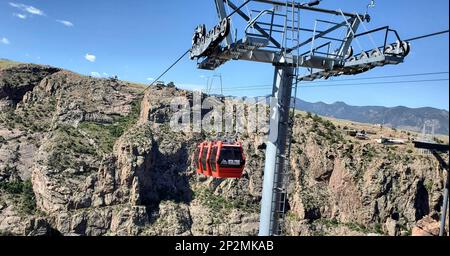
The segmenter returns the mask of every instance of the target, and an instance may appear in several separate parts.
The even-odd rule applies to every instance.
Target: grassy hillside
[[[9,68],[15,66],[22,63],[18,62],[12,61],[5,59],[0,59],[0,70],[2,69]]]

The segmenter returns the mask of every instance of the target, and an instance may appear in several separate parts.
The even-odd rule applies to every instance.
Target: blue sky
[[[213,0],[197,0],[193,1],[179,0],[169,1],[129,0],[89,0],[66,1],[54,0],[0,0],[0,57],[20,61],[54,65],[80,73],[104,76],[118,75],[121,79],[144,83],[150,83],[149,79],[156,77],[182,53],[190,47],[193,29],[200,23],[206,23],[208,27],[216,24],[217,20]],[[341,101],[354,105],[371,105],[420,107],[430,106],[449,110],[449,88],[448,81],[406,84],[383,84],[360,86],[301,88],[298,94],[299,98],[312,102],[321,101],[329,103]],[[448,29],[449,17],[449,0],[423,1],[400,0],[394,1],[376,0],[376,7],[370,10],[372,21],[366,25],[368,29],[388,25],[397,30],[402,38],[408,38],[437,31]],[[172,81],[186,88],[204,88],[208,77],[221,73],[226,94],[240,96],[257,96],[270,94],[271,89],[252,90],[232,89],[255,85],[271,85],[273,78],[273,67],[267,64],[231,61],[214,71],[205,71],[196,69],[196,63],[186,58],[167,74],[162,80],[167,82]],[[412,42],[412,52],[401,65],[378,68],[361,75],[341,78],[348,79],[380,76],[449,71],[448,33],[440,36]],[[364,13],[369,0],[324,0],[319,7]],[[400,78],[396,80],[449,78],[447,74],[416,78]],[[217,77],[212,85],[216,88],[220,85]],[[243,0],[235,0],[236,4],[240,4]],[[377,80],[359,82],[377,82]],[[391,79],[378,81],[394,81]]]

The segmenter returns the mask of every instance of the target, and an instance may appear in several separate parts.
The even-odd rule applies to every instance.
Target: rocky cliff
[[[0,70],[0,208],[0,233],[18,235],[257,235],[264,160],[264,146],[265,134],[240,135],[239,140],[243,142],[247,161],[242,179],[214,179],[195,174],[190,159],[195,143],[214,135],[171,131],[168,124],[171,114],[170,99],[181,96],[192,99],[192,93],[172,86],[152,86],[143,95],[141,86],[111,79],[97,79],[81,76],[68,71],[35,65],[18,65]],[[410,145],[389,146],[377,144],[371,141],[359,141],[345,134],[345,130],[350,128],[316,116],[298,112],[295,119],[286,228],[287,235],[360,235],[369,234],[408,235],[417,222],[425,218],[436,219],[442,202],[443,173],[432,156],[418,154]],[[389,130],[389,134],[409,140],[412,135],[401,131]]]

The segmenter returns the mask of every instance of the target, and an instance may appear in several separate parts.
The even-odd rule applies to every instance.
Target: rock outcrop
[[[431,216],[426,216],[417,222],[415,227],[413,227],[412,232],[412,236],[435,236],[439,235],[440,227],[439,221],[434,218]]]
[[[0,106],[2,106],[0,109],[4,111],[9,107],[14,107],[18,102],[22,101],[24,95],[28,92],[34,89],[34,88],[41,80],[50,75],[54,73],[59,71],[59,69],[47,66],[40,66],[24,64],[9,68],[8,69],[0,70]]]

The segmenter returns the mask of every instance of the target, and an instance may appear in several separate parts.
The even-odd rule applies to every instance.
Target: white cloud
[[[28,12],[30,14],[34,15],[45,16],[45,13],[41,10],[35,7],[19,3],[17,3],[9,2],[9,5],[20,10],[24,12]]]
[[[27,15],[26,14],[14,13],[13,12],[13,16],[21,19],[26,19],[27,17]]]
[[[99,72],[91,72],[91,76],[95,77],[100,78],[101,76]]]
[[[88,53],[85,55],[85,59],[91,62],[95,62],[96,60],[96,56]]]
[[[56,22],[58,22],[62,24],[67,27],[72,27],[75,25],[71,22],[66,20],[56,20]]]
[[[109,77],[109,74],[105,72],[100,72],[92,71],[94,72],[90,72],[90,75],[97,78],[105,78]]]
[[[26,6],[26,11],[30,13],[31,14],[43,16],[46,14],[44,12],[32,6],[28,6],[27,8]]]
[[[152,81],[156,80],[152,77],[147,78],[148,81]]]
[[[10,42],[7,38],[3,37],[1,38],[0,39],[0,43],[7,45],[11,44],[10,43]]]

